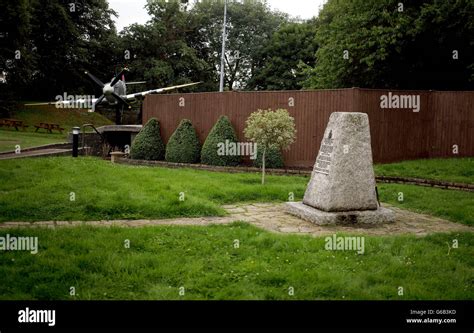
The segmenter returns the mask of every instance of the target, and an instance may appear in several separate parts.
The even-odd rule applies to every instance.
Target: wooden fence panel
[[[303,91],[281,91],[205,93],[153,95],[146,97],[143,107],[143,124],[154,116],[160,121],[163,140],[167,141],[182,119],[190,119],[195,127],[202,144],[212,127],[221,115],[227,115],[235,128],[240,141],[246,141],[243,134],[246,118],[257,109],[284,108],[294,117],[297,131],[297,140],[284,154],[285,166],[311,168],[314,163],[324,131],[331,113],[336,111],[349,112],[364,112],[368,114],[370,122],[374,162],[383,163],[411,159],[437,157],[474,156],[474,92],[404,91],[350,88],[346,89]],[[420,99],[420,110],[414,113],[413,108],[381,108],[381,95],[412,95]],[[453,145],[458,145],[459,149],[458,155],[453,154]]]

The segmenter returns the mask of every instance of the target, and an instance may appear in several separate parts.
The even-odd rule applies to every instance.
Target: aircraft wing
[[[149,94],[152,94],[159,93],[179,88],[195,85],[202,83],[203,82],[193,82],[195,83],[191,83],[174,86],[162,88],[155,89],[141,92],[138,93],[128,94],[124,96],[120,96],[125,100],[130,101],[141,98]]]
[[[134,82],[125,82],[126,85],[135,85],[140,84],[144,84],[148,81],[136,81]]]
[[[55,105],[59,108],[66,108],[70,107],[77,108],[91,108],[98,99],[99,98],[95,98],[91,99],[79,99],[71,101],[68,100],[64,101],[43,102],[37,103],[31,103],[23,104],[26,106],[30,106],[51,105]]]

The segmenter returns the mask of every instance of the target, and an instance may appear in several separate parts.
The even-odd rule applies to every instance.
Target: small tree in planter
[[[270,149],[286,149],[295,141],[296,131],[294,122],[294,118],[290,116],[287,110],[283,109],[277,109],[275,112],[270,109],[266,110],[259,110],[252,113],[246,121],[246,127],[244,131],[245,137],[251,141],[257,143],[257,150],[261,152],[262,162],[262,185],[265,181],[265,154]]]

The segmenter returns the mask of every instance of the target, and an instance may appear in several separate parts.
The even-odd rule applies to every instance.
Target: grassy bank
[[[14,150],[16,145],[20,145],[22,149],[46,144],[67,142],[67,136],[72,127],[88,123],[93,123],[96,127],[113,123],[100,114],[95,112],[93,113],[89,112],[85,109],[58,109],[53,106],[41,106],[39,107],[21,107],[11,115],[11,118],[22,120],[28,127],[24,130],[17,131],[13,128],[8,128],[4,127],[0,128],[0,152]],[[37,132],[34,126],[40,122],[60,124],[64,130],[62,134],[56,131],[51,134],[42,129]]]

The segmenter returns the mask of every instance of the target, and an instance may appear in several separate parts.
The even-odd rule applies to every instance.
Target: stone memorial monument
[[[381,207],[378,202],[372,158],[371,143],[368,115],[364,113],[342,112],[335,112],[331,115],[323,137],[311,177],[304,196],[303,202],[286,202],[287,211],[291,214],[320,225],[329,224],[373,224],[390,222],[394,221],[394,214],[391,210]]]

